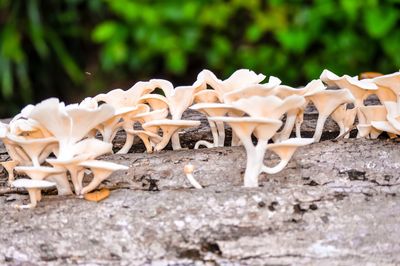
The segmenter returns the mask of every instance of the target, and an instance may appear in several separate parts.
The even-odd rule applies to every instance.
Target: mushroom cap
[[[33,188],[46,188],[55,187],[56,185],[56,183],[43,180],[24,179],[18,179],[12,182],[12,186],[16,187],[17,188],[28,188],[26,189]]]
[[[224,102],[229,104],[230,103],[237,101],[244,98],[248,98],[254,96],[258,96],[263,97],[276,94],[275,90],[276,86],[269,86],[265,84],[253,84],[248,86],[234,90],[225,94],[224,95]]]
[[[230,91],[238,89],[243,86],[249,84],[255,84],[259,83],[264,80],[266,76],[262,74],[257,74],[253,71],[248,69],[239,69],[234,72],[229,78],[223,81],[225,86],[229,87]]]
[[[235,108],[231,105],[230,104],[216,103],[199,103],[190,107],[190,109],[198,111],[203,113],[210,117],[217,116],[225,116],[227,113],[234,114],[234,116],[242,116],[243,112]]]
[[[184,128],[199,126],[200,125],[200,121],[186,120],[176,120],[165,119],[161,120],[154,120],[143,124],[142,126],[144,129],[154,127],[161,127],[168,126]]]
[[[272,151],[278,155],[281,159],[288,162],[298,147],[308,145],[314,142],[314,138],[291,138],[293,139],[288,139],[279,143],[269,144],[267,147],[267,149]]]
[[[398,130],[394,127],[387,121],[372,121],[371,124],[373,128],[390,133],[397,134],[395,135],[400,135],[400,131]]]
[[[364,116],[365,120],[365,123],[368,124],[372,121],[385,121],[386,119],[387,114],[387,110],[385,106],[383,105],[375,105],[371,106],[360,106],[359,109]]]
[[[210,120],[214,121],[218,121],[232,123],[239,123],[243,122],[244,123],[253,123],[257,124],[272,123],[277,123],[281,124],[283,122],[277,119],[264,118],[254,117],[211,117]]]
[[[27,139],[23,137],[17,136],[12,134],[8,134],[7,137],[7,138],[15,143],[20,144],[48,144],[57,142],[57,139],[54,137],[43,138],[33,139]]]
[[[193,102],[196,103],[218,103],[219,101],[218,95],[216,91],[214,90],[204,89],[206,90],[202,90],[194,94],[194,98]]]
[[[184,166],[184,173],[187,174],[192,174],[194,170],[194,166],[192,164],[188,164]]]
[[[299,108],[307,102],[303,96],[296,95],[292,95],[282,100],[276,96],[272,95],[267,97],[253,96],[249,98],[242,99],[232,103],[234,107],[248,114],[252,117],[259,117],[275,119],[279,119],[283,114],[292,109]]]
[[[29,173],[34,172],[40,172],[48,174],[57,174],[65,172],[65,170],[61,168],[54,167],[40,166],[16,166],[15,169],[18,172],[23,172],[29,175]]]
[[[368,80],[360,80],[359,81],[357,77],[351,77],[347,75],[340,77],[332,72],[328,70],[325,69],[320,75],[320,79],[329,86],[336,86],[342,88],[346,88],[353,91],[354,90],[358,89],[365,90],[377,90],[378,88],[375,84]]]
[[[348,83],[355,86],[365,90],[377,90],[378,88],[378,86],[369,80],[365,79],[366,80],[359,80],[356,78],[355,78],[345,75],[345,78]]]
[[[129,113],[138,109],[138,107],[137,106],[134,106],[130,107],[122,107],[115,110],[115,114],[114,114],[115,116],[119,115],[123,115]]]
[[[126,132],[130,133],[130,134],[147,136],[150,138],[153,138],[157,140],[161,140],[162,138],[158,135],[152,132],[143,130],[127,129]]]
[[[51,133],[57,140],[62,141],[76,142],[82,139],[95,127],[105,121],[114,116],[114,108],[108,104],[104,104],[95,109],[83,108],[84,107],[68,106],[66,107],[64,103],[55,98],[52,98],[45,100],[35,106],[30,113],[28,117],[37,121]]]
[[[69,159],[60,159],[54,158],[46,159],[46,162],[54,166],[55,167],[66,167],[74,165],[78,165],[81,162],[87,160],[89,156],[85,155],[79,155]]]
[[[391,89],[396,93],[400,93],[400,71],[394,73],[382,76],[377,77],[371,80],[377,85],[387,87]]]
[[[130,167],[126,166],[110,162],[103,161],[97,160],[87,160],[89,161],[84,161],[78,164],[80,166],[93,169],[97,169],[113,171],[122,170],[128,170],[129,168]]]
[[[164,119],[165,118],[168,116],[168,109],[157,109],[159,110],[149,111],[151,112],[140,113],[134,116],[132,116],[132,119],[142,119],[146,122],[147,121]]]
[[[278,143],[270,144],[268,145],[268,149],[272,149],[276,147],[298,147],[311,144],[315,141],[314,140],[313,138],[291,138],[289,139],[288,139]]]
[[[142,96],[141,96],[137,102],[143,104],[143,103],[147,103],[154,108],[157,104],[157,109],[165,109],[169,107],[167,98],[164,96],[157,94],[146,94]],[[156,104],[156,105],[154,104],[155,102]]]

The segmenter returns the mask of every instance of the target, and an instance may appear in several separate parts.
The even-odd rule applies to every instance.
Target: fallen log
[[[35,210],[18,211],[8,202],[0,205],[0,223],[3,229],[0,244],[0,263],[17,264],[29,263],[42,264],[112,264],[147,265],[153,263],[164,265],[231,265],[286,265],[290,264],[303,265],[318,264],[363,265],[370,263],[380,265],[400,264],[400,226],[400,177],[398,173],[400,158],[397,140],[375,140],[351,139],[336,141],[324,141],[299,149],[287,167],[281,173],[261,177],[261,188],[242,188],[242,175],[245,165],[245,153],[242,147],[233,147],[193,150],[168,151],[152,154],[111,155],[104,158],[130,167],[128,171],[114,173],[103,186],[114,188],[109,198],[99,203],[89,202],[73,197],[46,196]],[[195,166],[194,176],[205,188],[201,190],[191,189],[183,173],[183,166],[190,162]],[[267,163],[275,163],[277,159],[269,155],[265,158]]]

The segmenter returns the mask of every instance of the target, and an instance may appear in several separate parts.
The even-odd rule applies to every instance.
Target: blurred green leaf
[[[367,9],[365,11],[364,18],[365,28],[369,35],[374,38],[380,38],[384,36],[395,26],[397,21],[399,17],[399,12],[394,9],[379,7],[381,8]]]
[[[120,28],[119,24],[114,21],[105,21],[100,24],[96,27],[92,33],[92,38],[95,42],[99,42],[99,43],[107,41],[114,37],[118,32],[119,31],[121,31],[121,26]]]
[[[185,71],[187,62],[186,63],[186,58],[182,51],[178,50],[174,50],[167,54],[166,61],[167,66],[173,73],[178,74],[182,73]]]
[[[299,53],[304,52],[306,48],[307,48],[310,41],[310,37],[307,32],[299,29],[289,29],[291,30],[282,31],[277,33],[277,38],[283,47],[289,51],[296,52],[294,53]]]

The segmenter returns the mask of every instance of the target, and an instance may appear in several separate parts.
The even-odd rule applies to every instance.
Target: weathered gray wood
[[[394,265],[400,263],[400,207],[399,144],[392,140],[351,140],[326,141],[301,148],[285,170],[278,174],[261,177],[261,187],[252,189],[242,188],[242,175],[245,165],[245,153],[241,147],[174,151],[165,151],[155,154],[133,154],[108,156],[103,158],[130,166],[129,171],[116,173],[103,185],[114,189],[110,197],[103,202],[95,203],[72,197],[45,196],[36,209],[19,211],[12,207],[12,203],[19,203],[28,196],[15,194],[0,196],[0,223],[2,230],[0,245],[0,264],[78,264],[147,265],[154,262],[160,265],[274,265],[363,265],[370,263],[377,265]],[[206,187],[202,190],[191,189],[183,174],[183,166],[190,162],[195,166],[194,176]],[[276,163],[276,159],[267,157],[266,163]]]

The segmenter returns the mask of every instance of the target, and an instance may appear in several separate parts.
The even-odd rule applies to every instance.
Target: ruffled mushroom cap
[[[99,131],[103,138],[103,141],[111,143],[115,137],[119,129],[123,126],[124,120],[128,120],[130,118],[128,118],[131,113],[136,113],[136,112],[138,108],[137,106],[132,106],[134,107],[123,107],[116,110],[114,116],[95,127]]]
[[[400,107],[397,105],[400,103],[392,102],[383,102],[384,106],[386,107],[387,113],[386,119],[391,125],[393,127],[397,130],[399,131],[400,129]]]
[[[279,98],[284,99],[292,95],[302,95],[314,93],[321,91],[326,89],[325,85],[323,84],[321,80],[312,80],[312,81],[308,83],[305,87],[301,88],[295,88],[288,86],[284,85],[280,85],[275,88],[274,91],[274,95],[278,96]]]
[[[154,149],[155,151],[159,151],[163,149],[168,143],[174,133],[181,129],[192,127],[196,127],[200,125],[200,121],[184,120],[171,120],[166,119],[162,120],[156,120],[145,123],[141,126],[147,131],[154,132],[159,129],[160,127],[163,133],[162,136],[162,140],[156,145]]]
[[[168,115],[168,109],[158,109],[160,110],[156,110],[144,113],[140,113],[132,117],[132,118],[142,124],[152,121],[156,120],[160,120],[165,119]]]
[[[309,93],[303,95],[308,98],[314,105],[318,111],[319,114],[316,129],[313,137],[315,142],[319,142],[322,134],[324,124],[327,118],[341,105],[347,103],[352,103],[356,100],[352,95],[349,90],[345,89],[339,90],[325,90],[317,92]]]
[[[23,137],[26,139],[42,138],[51,137],[51,134],[43,127],[37,122],[31,119],[25,119],[21,118],[10,122],[9,127],[9,133],[16,136]]]
[[[70,158],[70,151],[71,146],[86,137],[90,131],[98,125],[114,116],[114,108],[107,104],[104,104],[95,109],[87,109],[80,107],[73,106],[67,107],[57,99],[52,98],[42,102],[35,106],[29,115],[31,118],[37,121],[49,131],[59,142],[59,157],[66,158]]]
[[[314,142],[314,139],[310,138],[293,138],[281,142],[279,143],[272,144],[268,144],[267,149],[270,150],[275,153],[279,156],[281,160],[279,164],[276,166],[272,168],[266,167],[268,166],[263,166],[263,172],[267,173],[268,174],[274,174],[280,172],[285,167],[292,157],[294,153],[297,149],[298,148],[302,146],[308,145]]]
[[[81,193],[81,194],[85,194],[92,191],[93,190],[103,181],[108,177],[110,176],[112,172],[119,170],[125,170],[129,169],[129,167],[115,163],[96,160],[88,160],[90,161],[85,161],[80,163],[79,166],[90,169],[91,170],[93,174],[93,178],[90,183],[86,186],[82,188]]]
[[[306,102],[303,96],[293,95],[288,97],[283,100],[276,96],[268,96],[266,97],[254,96],[244,99],[242,99],[232,103],[232,106],[248,114],[252,117],[263,118],[280,119],[283,115],[285,113],[291,109],[297,108],[301,106]]]
[[[224,94],[224,103],[230,104],[241,99],[257,96],[264,97],[277,94],[273,87],[266,86],[263,84],[255,84]]]
[[[153,109],[151,110],[156,110],[165,109],[169,108],[168,101],[166,97],[161,95],[155,94],[148,94],[144,95],[136,102],[141,104],[146,103]]]
[[[399,135],[400,135],[400,131],[396,129],[396,128],[392,126],[392,124],[387,121],[372,121],[371,124],[371,126],[378,130],[387,132],[392,134]]]
[[[18,172],[24,173],[30,177],[31,179],[38,180],[43,180],[47,178],[48,176],[65,172],[65,169],[61,168],[57,168],[44,166],[18,166],[14,169]]]
[[[43,180],[23,179],[17,179],[19,180],[15,180],[12,184],[15,188],[23,188],[27,189],[30,197],[30,204],[17,206],[15,207],[23,209],[26,208],[32,208],[36,207],[37,203],[37,202],[41,200],[41,189],[54,187],[56,185],[55,183]]]
[[[371,94],[375,93],[379,88],[372,82],[368,80],[359,80],[356,78],[351,77],[347,75],[340,77],[326,69],[321,73],[320,79],[325,83],[330,86],[336,86],[342,89],[348,89],[355,98],[355,107],[364,106],[363,101]]]
[[[227,79],[223,81],[217,78],[212,72],[208,70],[204,70],[200,72],[198,76],[198,80],[204,80],[205,83],[209,85],[217,92],[220,103],[224,101],[223,97],[226,93],[246,87],[246,86],[259,83],[265,79],[265,76],[261,74],[257,74],[254,72],[247,69],[241,69],[236,71]]]
[[[28,155],[33,164],[33,165],[38,166],[40,165],[40,159],[39,159],[41,154],[46,148],[49,145],[57,142],[57,139],[53,137],[36,139],[27,139],[9,134],[8,133],[7,137],[9,140],[15,143],[22,148],[26,155]],[[47,157],[50,152],[45,156]]]
[[[366,124],[370,124],[373,121],[385,121],[388,113],[386,107],[383,105],[374,105],[372,106],[365,106],[358,108],[361,110],[360,111],[364,117],[364,122],[365,120]]]
[[[341,136],[346,132],[350,130],[350,129],[354,124],[355,118],[357,114],[357,109],[355,108],[351,109],[347,109],[347,104],[343,104],[336,108],[335,110],[331,115],[332,119],[337,123],[340,129],[339,136]],[[348,134],[344,137],[348,138],[350,134]]]
[[[200,103],[193,105],[189,108],[203,113],[207,116],[213,117],[214,116],[224,116],[229,112],[241,112],[232,106],[233,105],[218,103]]]
[[[390,89],[399,97],[400,93],[400,72],[396,72],[394,73],[377,77],[372,79],[372,80],[376,85],[386,87]]]
[[[219,101],[218,95],[216,91],[212,90],[202,90],[194,94],[194,98],[193,102],[196,103],[218,103]]]
[[[156,89],[156,86],[150,81],[145,82],[138,82],[131,87],[131,88],[127,90],[117,89],[112,90],[105,94],[100,94],[94,97],[95,100],[99,102],[102,101],[109,104],[117,109],[124,107],[131,107],[136,105],[138,99],[142,96],[150,93]]]
[[[55,182],[59,195],[68,195],[72,194],[72,191],[66,175],[66,170],[62,168],[57,168],[42,166],[19,166],[15,167],[15,171],[24,173],[34,180],[38,180],[51,179],[51,181]]]

